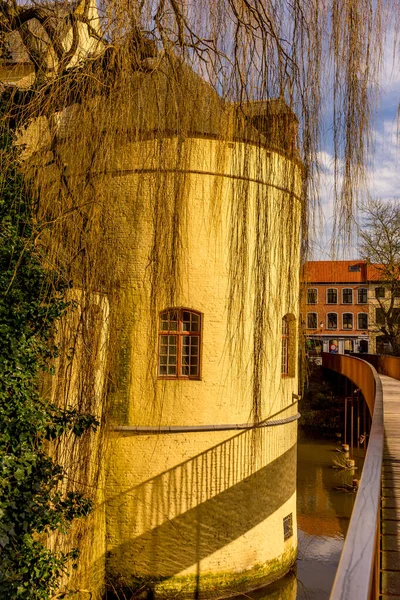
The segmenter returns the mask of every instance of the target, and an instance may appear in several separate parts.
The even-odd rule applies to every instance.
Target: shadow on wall
[[[124,580],[124,584],[133,585],[135,580],[149,583],[174,576],[191,567],[199,575],[200,562],[261,524],[294,495],[296,487],[296,442],[297,424],[293,422],[284,425],[243,432],[140,484],[122,492],[115,486],[107,503],[108,527],[113,547],[108,555],[108,573]],[[282,520],[271,536],[266,528],[256,532],[256,537],[249,537],[243,545],[243,552],[248,554],[248,563],[254,567],[247,574],[260,585],[277,578],[287,570],[293,558],[293,548],[285,560],[284,526]],[[235,568],[236,556],[221,561],[220,574],[224,576],[223,587],[230,586],[227,575],[231,571],[232,581],[238,578],[238,573],[250,567]],[[129,453],[133,463],[138,443],[142,442],[142,448],[149,443],[149,436],[144,440],[125,434],[116,442],[124,444],[124,454]],[[266,573],[266,559],[262,560],[263,546],[268,548],[269,554],[280,559],[269,563]],[[124,480],[138,479],[138,474],[133,475],[134,464]],[[170,453],[177,440],[165,435],[165,444],[171,443]],[[149,458],[154,450],[154,444],[147,448]],[[202,573],[202,587],[206,584]]]

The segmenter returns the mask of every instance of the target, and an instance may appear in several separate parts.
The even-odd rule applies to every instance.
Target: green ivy
[[[57,323],[67,309],[65,294],[70,284],[48,268],[36,249],[35,238],[36,234],[32,217],[33,204],[18,168],[18,154],[12,142],[12,133],[5,123],[0,128],[0,369],[0,598],[28,600],[51,598],[61,576],[69,566],[76,564],[77,550],[67,553],[50,551],[41,540],[51,531],[66,532],[73,518],[87,515],[91,509],[91,502],[80,493],[72,492],[65,494],[60,492],[63,468],[54,462],[46,451],[49,442],[69,432],[78,437],[99,424],[94,417],[73,409],[61,410],[39,395],[39,374],[45,370],[51,372],[51,363],[57,355],[57,348],[54,344]]]

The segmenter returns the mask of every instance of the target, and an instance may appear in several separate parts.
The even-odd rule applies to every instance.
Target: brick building
[[[305,263],[302,273],[302,318],[306,340],[306,353],[312,356],[318,356],[322,351],[343,353],[354,352],[366,352],[370,351],[369,278],[369,268],[366,261],[354,260],[352,261],[309,261]]]

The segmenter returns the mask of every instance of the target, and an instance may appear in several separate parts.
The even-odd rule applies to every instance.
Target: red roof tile
[[[307,261],[303,268],[302,277],[302,281],[308,283],[321,283],[325,282],[330,283],[359,283],[367,281],[367,265],[366,261],[360,260],[353,260],[349,261]],[[354,269],[349,270],[350,266]],[[357,268],[360,270],[352,270]]]

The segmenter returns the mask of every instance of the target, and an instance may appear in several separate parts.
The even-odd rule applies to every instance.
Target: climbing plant
[[[119,302],[134,308],[127,291],[128,265],[137,261],[132,241],[144,197],[151,197],[151,217],[148,224],[152,250],[146,258],[150,289],[148,310],[155,316],[160,308],[176,305],[184,262],[185,218],[189,187],[190,144],[185,143],[195,131],[208,137],[218,119],[222,139],[237,139],[248,103],[259,102],[275,107],[269,100],[279,98],[299,120],[298,144],[290,157],[303,164],[302,239],[306,248],[310,215],[315,215],[319,145],[322,128],[332,126],[334,141],[336,194],[340,226],[351,222],[365,164],[375,88],[380,65],[386,25],[398,17],[398,0],[379,2],[299,0],[200,0],[190,3],[179,0],[115,0],[26,4],[5,0],[0,2],[0,29],[3,55],[24,50],[33,75],[21,92],[3,75],[8,99],[7,114],[24,134],[24,175],[40,201],[29,207],[12,160],[3,186],[14,182],[5,196],[13,212],[2,224],[7,236],[3,293],[6,303],[19,294],[26,299],[10,305],[10,320],[21,318],[13,343],[23,357],[9,365],[9,378],[31,394],[30,418],[17,420],[18,427],[29,427],[28,448],[36,444],[50,481],[61,481],[62,474],[44,451],[48,441],[70,432],[80,434],[94,422],[81,420],[80,412],[61,412],[38,396],[36,384],[40,369],[47,368],[55,352],[48,347],[65,306],[63,275],[76,281],[85,298],[107,297],[114,311],[108,351],[110,392],[122,380],[119,351],[123,344],[124,324],[119,322]],[[276,256],[270,257],[268,240],[278,229],[281,216],[269,209],[276,197],[269,189],[257,195],[255,208],[258,220],[255,242],[250,242],[249,213],[252,209],[252,191],[247,184],[232,186],[229,223],[229,318],[232,334],[231,355],[241,357],[248,282],[254,284],[254,331],[252,347],[252,387],[252,414],[255,421],[262,418],[262,377],[276,366],[276,353],[267,360],[267,337],[283,306],[269,302],[272,259],[287,264],[287,281],[296,281],[297,247],[280,244]],[[85,504],[74,495],[58,497],[58,485],[46,487],[47,520],[29,531],[43,532],[54,528],[65,529],[72,514]],[[87,352],[87,361],[80,360],[81,377],[57,379],[64,397],[84,406],[96,374],[95,353]],[[146,168],[137,168],[138,181],[128,209],[121,210],[118,188],[110,182],[120,168],[137,169],[136,144],[156,140],[146,145]],[[273,141],[257,135],[250,141],[257,149],[256,160],[247,147],[236,158],[235,170],[243,179],[263,177],[263,146]],[[293,161],[286,161],[282,174],[286,230],[294,231],[299,201],[292,196]],[[48,573],[49,590],[66,563],[66,554],[55,559]],[[215,223],[224,218],[217,184],[211,198]],[[327,125],[325,91],[334,87],[331,110],[331,122]],[[86,477],[87,453],[79,452],[82,480]],[[39,234],[37,223],[52,223],[51,235]],[[166,136],[177,137],[177,150],[169,154]],[[293,305],[298,290],[289,285],[284,292]],[[216,157],[215,170],[224,165],[226,157],[223,151]],[[124,236],[119,235],[116,215],[124,221]],[[87,52],[79,52],[89,37],[93,40]],[[121,160],[125,152],[136,157],[127,164]],[[93,5],[98,5],[100,17],[90,17]],[[16,509],[7,522],[20,523]],[[91,330],[87,335],[85,351],[94,337]],[[26,581],[34,570],[24,564]],[[4,361],[14,356],[5,345]],[[207,114],[207,122],[199,123],[200,114]],[[291,136],[296,137],[293,118]],[[54,265],[54,273],[43,266]]]
[[[53,551],[45,543],[52,531],[66,532],[72,520],[88,514],[91,509],[91,501],[78,491],[63,491],[62,482],[65,469],[51,457],[51,443],[69,434],[79,437],[97,426],[96,418],[73,407],[61,409],[39,393],[39,377],[44,373],[51,375],[58,349],[54,342],[58,322],[67,309],[66,292],[70,284],[47,265],[37,243],[41,228],[33,219],[33,199],[26,188],[18,168],[18,152],[12,144],[11,132],[4,119],[0,132],[0,157],[1,167],[0,190],[0,425],[0,598],[49,599],[69,561],[76,561],[77,551],[73,549],[67,552]]]

